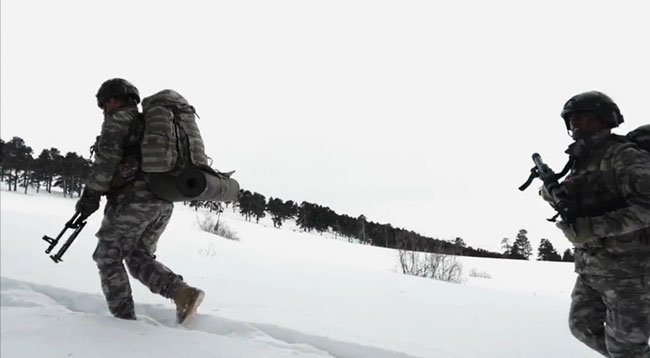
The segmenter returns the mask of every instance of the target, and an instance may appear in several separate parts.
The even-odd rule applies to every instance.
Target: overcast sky
[[[528,177],[532,152],[538,152],[558,172],[567,160],[563,152],[570,141],[559,113],[565,101],[575,93],[595,89],[607,93],[619,104],[626,121],[616,132],[624,133],[650,121],[650,1],[523,1],[519,0],[409,1],[110,1],[49,1],[3,0],[1,4],[1,136],[5,141],[20,135],[37,155],[44,148],[54,147],[88,156],[88,148],[99,133],[102,117],[94,96],[101,82],[117,76],[130,80],[144,97],[167,87],[181,92],[196,108],[207,151],[218,170],[235,170],[242,187],[268,196],[327,205],[339,214],[366,215],[370,220],[412,230],[445,240],[460,236],[470,245],[498,251],[500,240],[526,228],[535,247],[545,237],[562,250],[569,246],[560,233],[544,219],[554,212],[535,195],[540,182],[523,194],[516,189]]]

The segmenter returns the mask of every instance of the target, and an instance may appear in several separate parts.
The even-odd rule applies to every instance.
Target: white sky
[[[561,250],[568,246],[554,227],[543,220],[553,213],[531,190],[521,194],[517,189],[532,167],[531,154],[537,150],[556,171],[565,164],[564,149],[569,143],[559,112],[566,99],[579,92],[595,89],[608,93],[620,106],[627,122],[617,131],[621,134],[650,121],[650,3],[643,1],[561,1],[469,0],[452,2],[412,1],[110,1],[1,1],[1,137],[21,136],[37,153],[51,146],[85,155],[99,131],[102,117],[93,97],[99,85],[108,78],[123,77],[134,83],[144,97],[166,87],[178,90],[197,108],[207,150],[220,170],[237,170],[236,177],[244,188],[287,200],[314,202],[355,217],[364,213],[369,219],[445,239],[461,236],[471,245],[497,251],[501,237],[513,237],[519,228],[527,228],[535,245],[546,236]]]

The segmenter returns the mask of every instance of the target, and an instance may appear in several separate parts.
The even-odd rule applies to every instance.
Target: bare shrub
[[[483,278],[487,279],[491,279],[492,278],[490,274],[486,272],[482,271],[478,271],[476,268],[472,268],[469,274],[470,277]]]
[[[400,266],[404,274],[428,278],[455,283],[462,283],[462,264],[457,260],[456,256],[439,253],[433,253],[412,251],[399,248],[398,253]]]
[[[430,241],[406,232],[401,232],[396,237],[399,263],[402,273],[421,277],[430,278],[447,282],[458,283],[462,283],[462,264],[458,261],[456,256],[449,251],[450,245],[440,240]]]
[[[219,220],[219,215],[212,215],[205,213],[202,215],[197,217],[197,223],[200,229],[203,231],[223,237],[227,239],[238,241],[239,239],[235,231],[231,230],[227,225]]]

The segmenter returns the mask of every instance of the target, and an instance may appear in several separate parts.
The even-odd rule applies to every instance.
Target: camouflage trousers
[[[126,202],[108,199],[101,227],[97,234],[98,242],[93,258],[98,266],[102,290],[107,301],[110,312],[116,317],[130,319],[135,319],[135,314],[133,298],[128,276],[124,266],[124,261],[131,275],[145,285],[154,293],[170,298],[171,292],[175,285],[182,281],[182,277],[176,274],[164,265],[157,261],[154,255],[159,238],[167,225],[173,210],[173,204],[159,199],[155,199],[144,202]]]
[[[569,324],[572,334],[579,340],[594,350],[606,357],[617,358],[650,358],[650,276],[633,278],[620,278],[580,275],[577,279],[571,296],[572,300],[569,317]]]

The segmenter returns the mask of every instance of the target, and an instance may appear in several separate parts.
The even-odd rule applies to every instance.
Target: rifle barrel
[[[535,153],[532,155],[532,159],[535,165],[539,168],[543,166],[544,164],[542,160],[541,155],[537,153]]]

